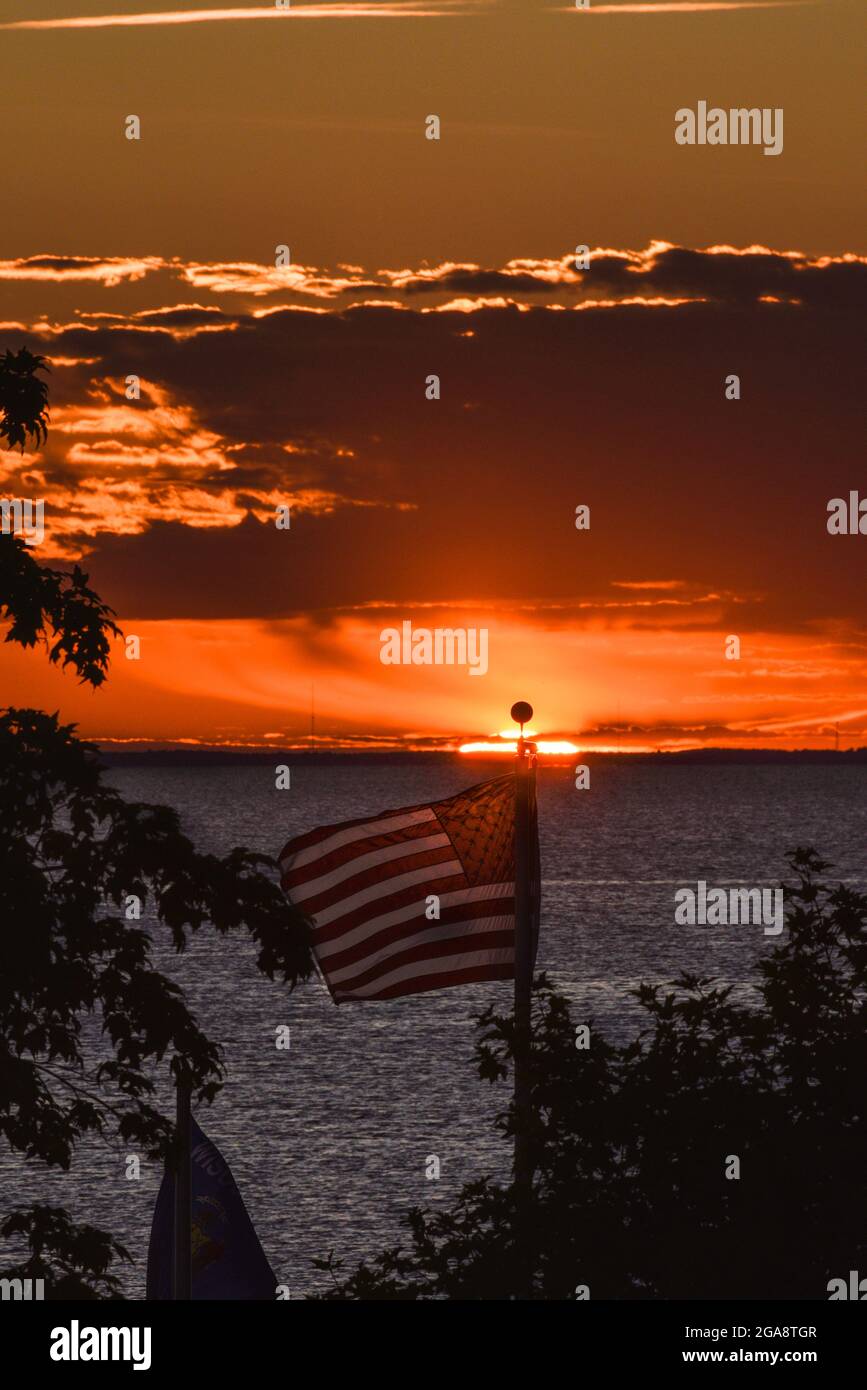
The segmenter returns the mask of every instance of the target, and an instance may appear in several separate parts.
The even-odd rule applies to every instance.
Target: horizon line
[[[501,748],[489,742],[469,752],[454,744],[431,747],[334,743],[311,746],[306,740],[282,743],[230,744],[193,744],[189,741],[165,742],[160,746],[158,740],[120,740],[84,738],[84,742],[93,743],[101,753],[141,756],[242,756],[257,757],[288,753],[307,756],[364,755],[391,757],[395,755],[417,757],[453,757],[461,761],[467,758],[498,759],[514,754],[514,741],[504,741]],[[867,744],[856,744],[843,748],[797,746],[789,748],[759,745],[692,744],[688,746],[620,745],[606,744],[600,747],[578,746],[569,752],[559,750],[544,756],[569,760],[578,755],[664,757],[703,754],[765,754],[780,756],[829,754],[835,756],[867,753]]]

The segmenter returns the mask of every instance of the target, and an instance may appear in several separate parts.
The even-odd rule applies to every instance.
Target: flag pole
[[[189,1301],[191,1297],[191,1228],[192,1222],[191,1141],[191,1088],[189,1076],[184,1068],[177,1073],[176,1088],[176,1159],[174,1209],[174,1301]]]
[[[514,1180],[518,1201],[523,1204],[529,1196],[533,1180],[529,1135],[531,1111],[531,1005],[533,958],[532,922],[533,915],[532,894],[532,810],[535,793],[535,744],[524,739],[524,726],[532,717],[532,707],[524,701],[512,706],[511,717],[522,729],[517,744],[515,769],[516,787],[514,841],[515,879],[514,1071],[514,1101],[515,1123]]]

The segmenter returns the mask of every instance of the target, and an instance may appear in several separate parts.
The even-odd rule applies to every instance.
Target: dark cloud
[[[232,324],[237,321],[237,315],[229,313],[219,308],[195,305],[173,307],[141,311],[136,317],[137,322],[154,323],[167,327],[176,327],[181,328]]]
[[[102,266],[106,263],[104,258],[80,256],[82,257],[49,255],[38,255],[19,259],[15,264],[20,271],[28,269],[41,270],[45,269],[62,271],[69,270],[77,270]]]
[[[217,435],[227,466],[200,468],[202,489],[231,496],[236,507],[256,506],[256,494],[322,494],[318,511],[297,507],[289,533],[249,520],[238,528],[155,521],[142,535],[98,535],[88,564],[98,585],[124,614],[139,616],[269,616],[344,610],[359,604],[470,600],[539,607],[540,620],[743,630],[767,626],[807,632],[831,623],[862,625],[863,540],[826,534],[826,502],[859,486],[863,409],[860,324],[840,286],[864,281],[860,264],[799,269],[781,256],[710,256],[674,250],[657,255],[645,290],[669,294],[705,287],[711,303],[610,309],[479,308],[470,313],[361,306],[321,314],[285,309],[259,317],[241,314],[234,329],[185,335],[165,325],[68,328],[51,341],[57,356],[99,358],[58,375],[63,400],[84,398],[88,382],[135,373],[191,416],[191,428]],[[64,460],[72,435],[51,439],[49,477],[84,481],[88,466]],[[802,303],[758,303],[757,291],[784,291],[791,282],[833,286],[797,296]],[[611,587],[660,575],[684,581],[686,589],[658,594]],[[589,274],[636,280],[612,255]],[[132,459],[99,475],[148,480]],[[580,502],[591,506],[591,531],[576,532],[573,513]],[[441,400],[427,401],[424,382],[433,372],[441,378]],[[725,379],[740,376],[741,400],[725,400]],[[183,460],[167,471],[183,479]]]
[[[867,305],[867,263],[861,260],[820,264],[767,251],[745,253],[721,250],[712,253],[671,246],[659,252],[646,265],[609,256],[595,259],[585,278],[585,287],[600,280],[623,291],[630,285],[633,293],[700,296],[731,303],[755,300],[763,296],[792,297],[810,304],[856,309]]]
[[[562,286],[541,274],[525,273],[508,273],[503,270],[475,268],[456,268],[431,278],[409,278],[404,285],[405,293],[410,296],[448,292],[452,294],[489,296],[498,295],[515,297],[524,294],[558,291]]]

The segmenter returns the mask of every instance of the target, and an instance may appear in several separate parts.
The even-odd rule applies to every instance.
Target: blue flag
[[[193,1300],[273,1300],[279,1283],[265,1256],[230,1169],[217,1148],[191,1120],[191,1175],[192,1197],[191,1248]],[[146,1298],[151,1301],[169,1301],[173,1298],[174,1220],[175,1174],[167,1172],[163,1179],[155,1207],[149,1244]]]

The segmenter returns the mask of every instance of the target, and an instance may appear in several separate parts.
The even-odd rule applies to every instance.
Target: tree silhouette
[[[333,1255],[314,1263],[333,1275],[332,1299],[503,1299],[523,1296],[524,1263],[518,1233],[529,1231],[533,1297],[541,1299],[598,1299],[826,1299],[829,1280],[867,1268],[867,1235],[863,1219],[867,1134],[864,1080],[867,1054],[867,897],[842,886],[831,890],[820,877],[830,867],[811,850],[795,850],[789,858],[796,878],[788,891],[787,935],[759,965],[754,1001],[688,973],[665,988],[643,985],[635,992],[649,1023],[632,1042],[618,1047],[592,1031],[589,1049],[579,1051],[568,1001],[540,976],[534,998],[533,1155],[536,1171],[529,1211],[519,1209],[514,1187],[485,1179],[466,1185],[450,1211],[413,1209],[406,1217],[409,1243],[380,1252],[347,1275]],[[480,1017],[476,1059],[480,1076],[494,1083],[507,1077],[512,1057],[513,1021],[489,1009]],[[497,1120],[502,1136],[510,1141],[515,1117],[510,1108]]]
[[[90,1225],[73,1223],[65,1209],[44,1204],[34,1204],[29,1208],[13,1213],[0,1224],[0,1236],[25,1238],[30,1252],[28,1260],[4,1269],[3,1277],[11,1279],[44,1279],[48,1281],[47,1294],[53,1301],[122,1297],[120,1281],[110,1268],[113,1261],[132,1262],[129,1252],[108,1233]]]
[[[58,714],[11,708],[0,712],[0,1075],[0,1132],[13,1151],[68,1169],[78,1142],[86,1133],[115,1134],[154,1157],[166,1154],[173,1128],[153,1103],[155,1067],[170,1056],[173,1072],[182,1062],[200,1101],[213,1099],[221,1084],[220,1050],[199,1027],[177,986],[151,964],[151,935],[124,910],[133,897],[167,929],[177,951],[183,950],[190,932],[209,924],[221,933],[245,927],[258,944],[258,968],[293,985],[311,970],[306,923],[265,870],[275,867],[269,858],[238,847],[225,856],[202,854],[182,832],[176,812],[169,807],[128,801],[104,781],[96,746],[76,739],[73,726],[60,724]],[[109,622],[99,599],[72,581],[76,600],[48,608],[56,645],[84,680],[97,685],[106,671]],[[33,1245],[26,1276],[49,1278],[49,1288],[70,1290],[74,1259],[91,1250],[99,1259],[81,1272],[80,1297],[107,1291],[100,1252],[115,1245],[102,1246],[60,1217],[50,1223],[51,1242]],[[34,616],[54,584],[25,553],[11,567],[17,586],[0,594],[12,624],[12,639],[26,644],[41,624]],[[101,1019],[111,1056],[88,1057],[80,1020],[95,1011]],[[2,1229],[34,1236],[46,1229],[36,1208],[13,1214]],[[22,546],[15,537],[0,537],[0,544]],[[46,1251],[54,1251],[55,1263],[46,1265]]]
[[[268,857],[237,847],[224,857],[199,852],[182,832],[177,813],[169,807],[129,801],[105,782],[96,746],[77,739],[73,727],[40,710],[6,708],[0,715],[0,1133],[13,1152],[67,1170],[84,1135],[115,1136],[155,1159],[169,1153],[174,1128],[155,1103],[157,1070],[168,1061],[174,1074],[182,1067],[199,1100],[210,1101],[220,1088],[223,1071],[219,1046],[205,1035],[175,982],[152,966],[152,937],[138,919],[134,899],[181,952],[190,934],[210,925],[221,933],[245,928],[257,943],[259,970],[292,986],[312,971],[307,923],[267,871],[276,867]],[[0,537],[0,614],[9,624],[6,640],[28,647],[44,641],[51,661],[72,667],[81,680],[97,688],[107,676],[111,637],[120,635],[111,611],[88,586],[88,576],[77,567],[70,573],[40,567],[18,537]],[[2,1271],[3,1277],[45,1278],[47,1298],[118,1297],[119,1284],[109,1265],[127,1254],[109,1233],[73,1222],[63,1208],[37,1204],[5,1215],[0,1233],[28,1242],[29,1258]],[[22,414],[24,394],[9,390],[8,352],[0,385],[10,443],[42,416]],[[89,1048],[81,1022],[90,1014],[102,1021],[103,1044],[97,1053]]]
[[[27,436],[31,437],[37,448],[47,440],[48,412],[48,385],[35,374],[39,371],[51,371],[45,358],[31,353],[26,347],[21,347],[16,354],[7,349],[0,362],[0,438],[6,438],[8,448],[20,447],[23,454]]]
[[[50,662],[73,667],[82,681],[96,687],[106,679],[111,639],[122,634],[113,621],[113,612],[88,585],[88,575],[77,565],[69,572],[40,567],[21,538],[0,534],[0,619],[10,623],[5,640],[30,648],[40,641],[45,642]]]

